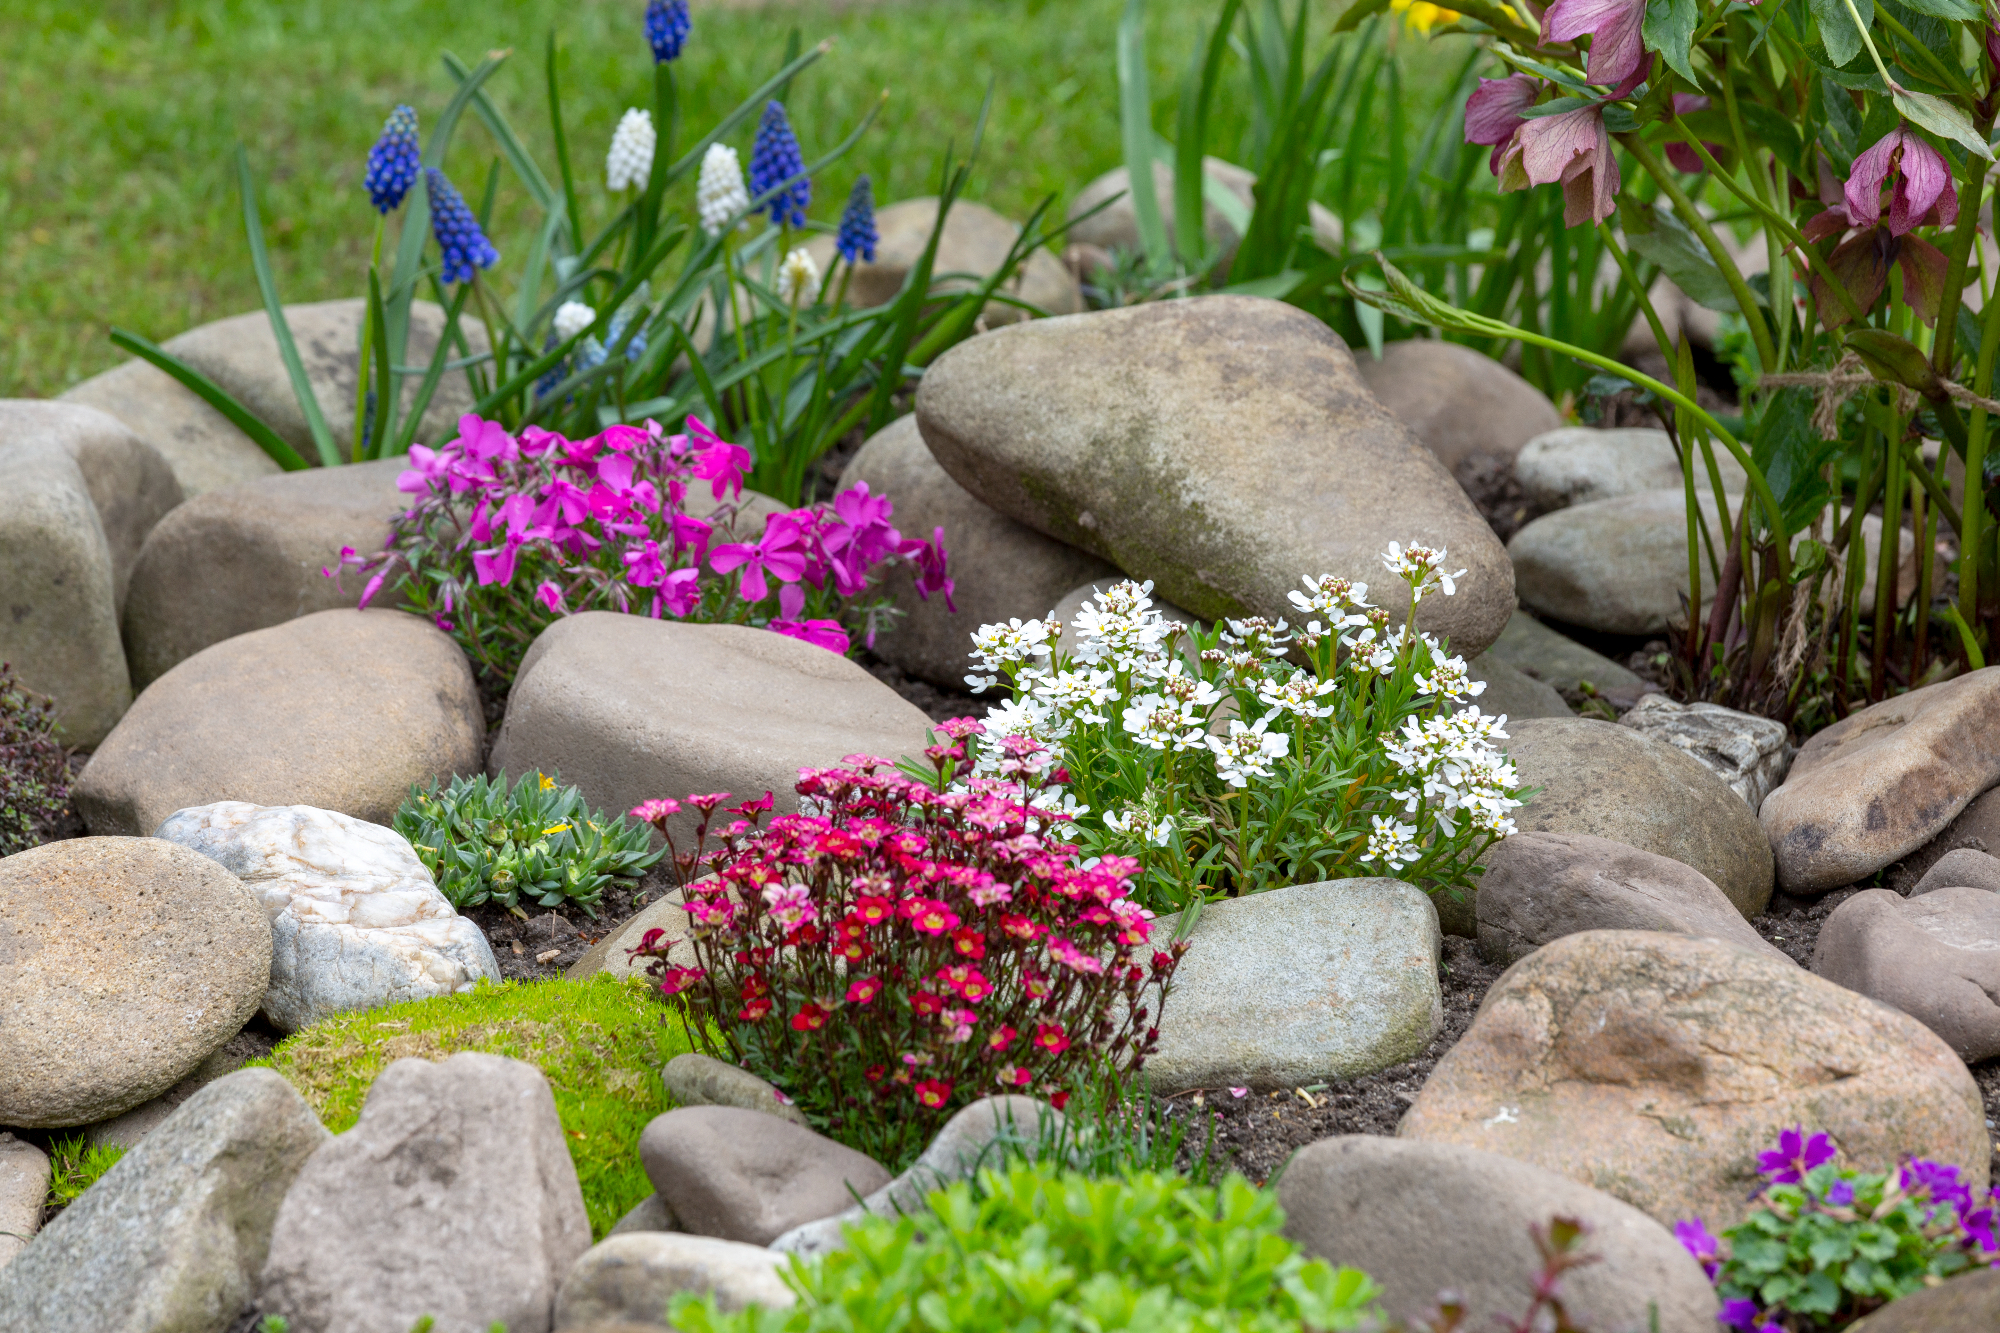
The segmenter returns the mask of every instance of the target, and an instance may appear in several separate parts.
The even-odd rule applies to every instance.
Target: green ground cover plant
[[[654,1191],[641,1166],[637,1144],[646,1123],[672,1107],[658,1074],[668,1060],[693,1048],[678,1018],[644,1002],[634,985],[601,975],[588,980],[481,985],[473,992],[389,1006],[327,1020],[286,1038],[266,1062],[296,1087],[332,1133],[353,1128],[373,1081],[391,1061],[407,1057],[440,1060],[462,1051],[488,1052],[535,1063],[550,1081],[595,1237],[600,1240],[622,1215]]]
[[[71,1204],[121,1160],[127,1150],[124,1146],[91,1144],[83,1134],[53,1140],[49,1146],[50,1182],[46,1205],[61,1208]]]
[[[22,687],[9,666],[0,663],[0,857],[41,844],[67,808],[69,775],[66,749],[57,738],[53,702]]]

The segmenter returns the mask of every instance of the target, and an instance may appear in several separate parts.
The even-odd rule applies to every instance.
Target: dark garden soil
[[[571,902],[551,909],[524,903],[519,912],[491,903],[461,910],[461,914],[474,921],[488,937],[504,980],[539,981],[561,976],[595,944],[641,910],[659,900],[673,885],[665,868],[657,866],[634,885],[615,885],[607,889],[589,911]]]

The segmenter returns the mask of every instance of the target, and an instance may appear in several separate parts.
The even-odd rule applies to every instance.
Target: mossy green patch
[[[642,985],[599,975],[585,981],[483,984],[473,992],[395,1005],[330,1019],[298,1032],[276,1046],[266,1062],[295,1086],[334,1134],[353,1127],[374,1079],[394,1060],[409,1057],[440,1060],[467,1050],[514,1057],[540,1067],[550,1084],[596,1239],[601,1239],[621,1216],[653,1191],[638,1159],[638,1138],[648,1122],[674,1105],[665,1093],[659,1074],[666,1061],[692,1048],[680,1020],[648,996]]]
[[[124,1146],[92,1145],[80,1134],[56,1140],[49,1146],[50,1182],[46,1205],[65,1208],[88,1189],[125,1155],[127,1150]]]

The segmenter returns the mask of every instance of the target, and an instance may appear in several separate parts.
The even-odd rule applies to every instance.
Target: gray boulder
[[[40,1128],[86,1125],[123,1113],[172,1087],[239,1031],[253,1014],[271,972],[271,932],[254,896],[235,876],[195,853],[154,839],[78,838],[42,845],[0,860],[0,1039],[0,1124]]]
[[[1909,893],[1912,898],[1924,895],[1941,888],[1962,886],[2000,893],[2000,859],[1970,848],[1961,848],[1946,853],[1926,871]]]
[[[634,1233],[657,1232],[677,1232],[681,1229],[670,1208],[656,1191],[633,1206],[611,1228],[606,1237]]]
[[[566,969],[565,975],[572,980],[583,980],[602,971],[622,980],[634,977],[645,978],[648,959],[631,959],[629,951],[638,947],[645,934],[652,929],[662,929],[669,938],[679,942],[672,947],[668,962],[675,966],[698,966],[692,945],[687,939],[690,917],[684,908],[680,889],[672,889],[625,921],[613,927],[580,958]]]
[[[58,400],[97,410],[121,422],[163,458],[185,497],[232,484],[280,474],[280,466],[226,417],[172,377],[146,362],[132,359],[69,388]]]
[[[1606,1330],[1656,1328],[1662,1333],[1713,1333],[1718,1300],[1700,1266],[1661,1223],[1609,1194],[1523,1162],[1472,1147],[1365,1135],[1341,1135],[1311,1143],[1290,1159],[1277,1190],[1286,1218],[1284,1232],[1311,1255],[1360,1268],[1384,1288],[1381,1304],[1389,1315],[1420,1319],[1447,1289],[1460,1293],[1471,1329],[1521,1317],[1541,1265],[1531,1228],[1546,1230],[1556,1216],[1581,1221],[1588,1230],[1578,1249],[1599,1259],[1565,1276],[1560,1295],[1576,1327]]]
[[[1601,429],[1586,427],[1562,427],[1537,436],[1523,445],[1515,461],[1515,476],[1527,498],[1539,509],[1548,510],[1643,492],[1684,487],[1682,465],[1667,432],[1654,428]],[[1743,467],[1719,444],[1714,451],[1725,491],[1739,495],[1748,483]],[[1698,459],[1694,478],[1697,491],[1714,489],[1704,461]]]
[[[1512,963],[1555,939],[1589,930],[1610,929],[1660,931],[1719,939],[1790,962],[1789,957],[1763,939],[1718,887],[1697,871],[1680,862],[1601,837],[1549,832],[1519,832],[1491,847],[1483,859],[1486,874],[1479,880],[1476,905],[1480,951],[1489,961]]]
[[[1547,626],[1526,612],[1514,611],[1500,637],[1482,656],[1482,660],[1501,662],[1562,692],[1574,692],[1587,683],[1600,693],[1616,691],[1636,693],[1647,685],[1637,674]]]
[[[590,1244],[590,1224],[551,1092],[539,1069],[522,1061],[464,1051],[438,1064],[412,1057],[395,1061],[375,1080],[355,1127],[314,1151],[279,1208],[257,1298],[262,1311],[288,1319],[291,1333],[345,1333],[349,1330],[406,1330],[428,1313],[442,1330],[474,1330],[502,1321],[512,1333],[550,1333],[558,1285]]]
[[[1504,715],[1511,719],[1571,717],[1575,714],[1554,687],[1515,668],[1489,651],[1467,661],[1469,679],[1485,684],[1486,688],[1469,701],[1453,706],[1453,712],[1476,706],[1487,715]]]
[[[1040,1145],[1060,1142],[1066,1124],[1061,1113],[1031,1097],[1009,1095],[981,1099],[961,1109],[944,1126],[916,1162],[903,1173],[845,1211],[796,1227],[770,1243],[770,1249],[810,1257],[844,1247],[844,1228],[869,1216],[894,1218],[928,1211],[928,1195],[985,1168],[1003,1169],[1015,1152],[1034,1158]]]
[[[1747,919],[1763,911],[1773,887],[1771,848],[1749,807],[1723,781],[1685,752],[1636,731],[1600,721],[1578,718],[1526,720],[1509,724],[1508,755],[1514,760],[1522,786],[1540,788],[1529,804],[1513,812],[1518,829],[1605,837],[1683,863],[1712,881]]]
[[[1887,876],[1889,884],[1900,892],[1909,892],[1943,856],[1954,850],[1970,850],[2000,855],[2000,786],[1979,794],[1932,839],[1891,866]]]
[[[1790,893],[1818,893],[1858,881],[1935,839],[1978,794],[2000,782],[2000,667],[1990,667],[1876,703],[1813,735],[1799,751],[1786,782],[1766,799],[1759,815],[1776,857],[1778,881]]]
[[[1159,1047],[1144,1067],[1155,1093],[1170,1094],[1192,1088],[1238,1085],[1264,1090],[1290,1088],[1330,1077],[1355,1077],[1411,1059],[1435,1037],[1443,1017],[1438,962],[1442,937],[1431,898],[1412,886],[1391,879],[1355,879],[1287,887],[1208,905],[1201,912],[1161,1017]]]
[[[921,258],[936,222],[939,200],[933,196],[895,202],[879,209],[875,216],[878,236],[874,260],[855,264],[845,297],[852,308],[872,308],[893,302]],[[983,204],[961,199],[953,203],[934,259],[934,292],[970,291],[1001,267],[1022,232],[1019,225]],[[1053,315],[1072,314],[1084,308],[1077,280],[1051,252],[1040,246],[1031,249],[1013,277],[998,292]],[[981,315],[988,327],[1021,321],[1029,317],[1020,307],[997,300],[988,302]],[[835,237],[824,233],[805,243],[822,273],[831,274]]]
[[[1717,775],[1756,813],[1767,795],[1783,782],[1795,752],[1784,723],[1705,702],[1678,704],[1662,694],[1650,694],[1619,717],[1619,724],[1677,747]]]
[[[969,493],[1009,517],[1156,583],[1160,596],[1201,617],[1294,614],[1287,597],[1303,577],[1334,574],[1368,582],[1378,601],[1400,620],[1409,610],[1407,589],[1383,576],[1380,555],[1393,541],[1447,548],[1451,565],[1469,571],[1454,597],[1434,599],[1421,624],[1470,657],[1494,641],[1514,606],[1509,566],[1491,530],[1433,454],[1367,390],[1344,343],[1319,321],[1281,302],[1240,296],[1208,296],[1020,324],[959,344],[928,368],[916,397],[919,426],[936,459]]]
[[[1356,369],[1373,394],[1423,441],[1449,471],[1479,454],[1509,461],[1531,440],[1560,426],[1561,417],[1544,394],[1497,360],[1462,345],[1427,338],[1385,344],[1380,360],[1368,355],[1356,357]]]
[[[273,951],[261,1007],[273,1025],[288,1033],[340,1013],[470,991],[482,980],[502,980],[490,946],[479,926],[454,911],[407,840],[392,829],[313,807],[263,807],[241,802],[223,802],[179,811],[161,824],[154,837],[190,848],[229,870],[254,892],[270,922]]]
[[[1963,1333],[2000,1327],[2000,1270],[1981,1268],[1957,1276],[1936,1287],[1924,1289],[1894,1301],[1848,1327],[1847,1333]]]
[[[1834,982],[1907,1013],[1943,1038],[1968,1065],[2000,1054],[2000,893],[1981,888],[1957,886],[1934,889],[1923,896],[1905,899],[1886,889],[1865,889],[1842,902],[1822,925],[1814,954],[1813,971]]]
[[[773,792],[780,813],[797,809],[795,787],[801,766],[831,766],[857,751],[894,759],[929,745],[929,718],[855,663],[811,644],[748,626],[689,624],[607,612],[588,612],[559,620],[540,633],[519,671],[488,767],[494,775],[558,771],[596,807],[620,813],[649,798],[728,790],[741,800]],[[691,838],[693,815],[676,816]]]
[[[721,1313],[734,1313],[754,1304],[773,1311],[791,1307],[797,1298],[779,1277],[787,1262],[785,1256],[759,1246],[696,1235],[652,1232],[613,1236],[588,1250],[573,1266],[559,1293],[555,1321],[555,1333],[584,1333],[610,1325],[635,1329],[670,1328],[664,1316],[670,1299],[683,1292],[710,1295]]]
[[[250,1299],[270,1246],[274,1219],[300,1169],[329,1136],[298,1092],[268,1067],[241,1070],[202,1089],[59,1215],[0,1274],[0,1327],[27,1333],[216,1333],[231,1326]]]
[[[344,589],[321,571],[338,567],[343,545],[371,555],[382,548],[391,521],[416,499],[397,490],[396,482],[407,462],[396,459],[296,472],[218,488],[184,503],[153,530],[138,558],[122,625],[136,687],[143,688],[180,662],[214,643],[320,611],[355,607],[363,580],[347,577]]]
[[[182,489],[161,455],[112,416],[79,404],[45,400],[0,400],[0,444],[19,441],[59,443],[76,462],[97,513],[111,556],[116,604],[122,612],[131,572],[145,538],[164,515],[183,501]]]
[[[640,1157],[647,1174],[682,1229],[697,1234],[763,1246],[796,1226],[844,1211],[854,1199],[868,1195],[890,1181],[890,1173],[872,1158],[798,1125],[757,1110],[709,1105],[677,1108],[653,1119],[640,1138]]]
[[[686,1053],[669,1060],[661,1073],[667,1095],[681,1106],[715,1106],[754,1110],[809,1128],[806,1116],[771,1084],[744,1069],[704,1054]]]
[[[971,635],[984,624],[1044,616],[1068,590],[1092,580],[1118,577],[1106,562],[993,511],[972,496],[938,465],[919,434],[915,416],[902,417],[868,439],[839,479],[842,490],[861,483],[895,503],[893,520],[906,537],[927,537],[941,527],[950,554],[956,612],[939,596],[917,597],[910,568],[899,566],[888,574],[882,588],[903,615],[882,633],[875,646],[879,656],[906,672],[942,688],[965,691]]]
[[[1129,191],[1129,170],[1121,165],[1089,182],[1072,201],[1067,214],[1074,221],[1068,235],[1073,243],[1103,252],[1106,259],[1115,250],[1137,251],[1141,246],[1135,210]],[[1225,272],[1243,235],[1230,213],[1238,213],[1246,222],[1254,210],[1255,174],[1245,168],[1211,156],[1202,157],[1204,182],[1203,227],[1208,241],[1223,251],[1219,262]],[[1167,240],[1174,244],[1177,225],[1175,199],[1176,168],[1171,162],[1156,158],[1153,164],[1155,191]],[[1342,232],[1339,217],[1318,202],[1310,203],[1308,222],[1314,243],[1330,254],[1340,252]],[[1228,211],[1214,199],[1218,191],[1233,198],[1237,207]]]
[[[50,1180],[49,1158],[39,1147],[0,1130],[0,1268],[6,1267],[30,1241],[38,1230]]]
[[[60,736],[67,744],[89,748],[102,741],[133,701],[131,685],[117,625],[117,598],[113,555],[83,473],[69,451],[55,439],[0,439],[0,473],[7,481],[0,489],[0,568],[6,571],[7,614],[0,618],[0,661],[11,664],[23,686],[54,699]]]
[[[246,1030],[229,1039],[165,1092],[121,1114],[82,1128],[82,1137],[93,1146],[131,1148],[168,1119],[176,1109],[204,1087],[269,1054],[273,1044],[266,1035]]]
[[[177,810],[226,800],[273,806],[308,805],[386,826],[411,787],[478,770],[485,726],[470,667],[458,645],[428,621],[395,610],[328,610],[216,643],[184,661],[155,681],[95,753],[75,789],[75,804],[92,832],[147,834]]]

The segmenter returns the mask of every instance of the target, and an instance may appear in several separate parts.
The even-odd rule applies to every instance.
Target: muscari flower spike
[[[749,193],[758,198],[782,185],[783,189],[768,199],[763,206],[775,224],[804,227],[805,211],[811,200],[811,182],[805,174],[800,148],[782,103],[771,100],[762,116],[755,138],[750,169]]]
[[[491,267],[500,257],[461,195],[438,168],[425,168],[426,189],[434,235],[442,253],[442,281],[447,282],[468,282],[475,277],[478,270]]]
[[[864,174],[856,180],[841,216],[835,246],[837,253],[852,266],[857,260],[874,263],[878,238],[870,177]]]
[[[418,177],[421,166],[417,115],[409,105],[398,105],[389,117],[379,138],[368,154],[365,182],[372,206],[384,215],[398,208]]]
[[[710,145],[703,159],[698,176],[696,208],[699,222],[704,232],[711,237],[719,235],[734,217],[748,208],[750,197],[746,189],[737,151],[726,145],[718,143]]]
[[[656,64],[676,60],[681,54],[691,28],[688,0],[650,0],[645,15],[645,30]]]
[[[632,107],[626,111],[615,129],[607,155],[606,170],[608,188],[615,192],[629,188],[644,188],[649,178],[658,137],[649,111]]]

